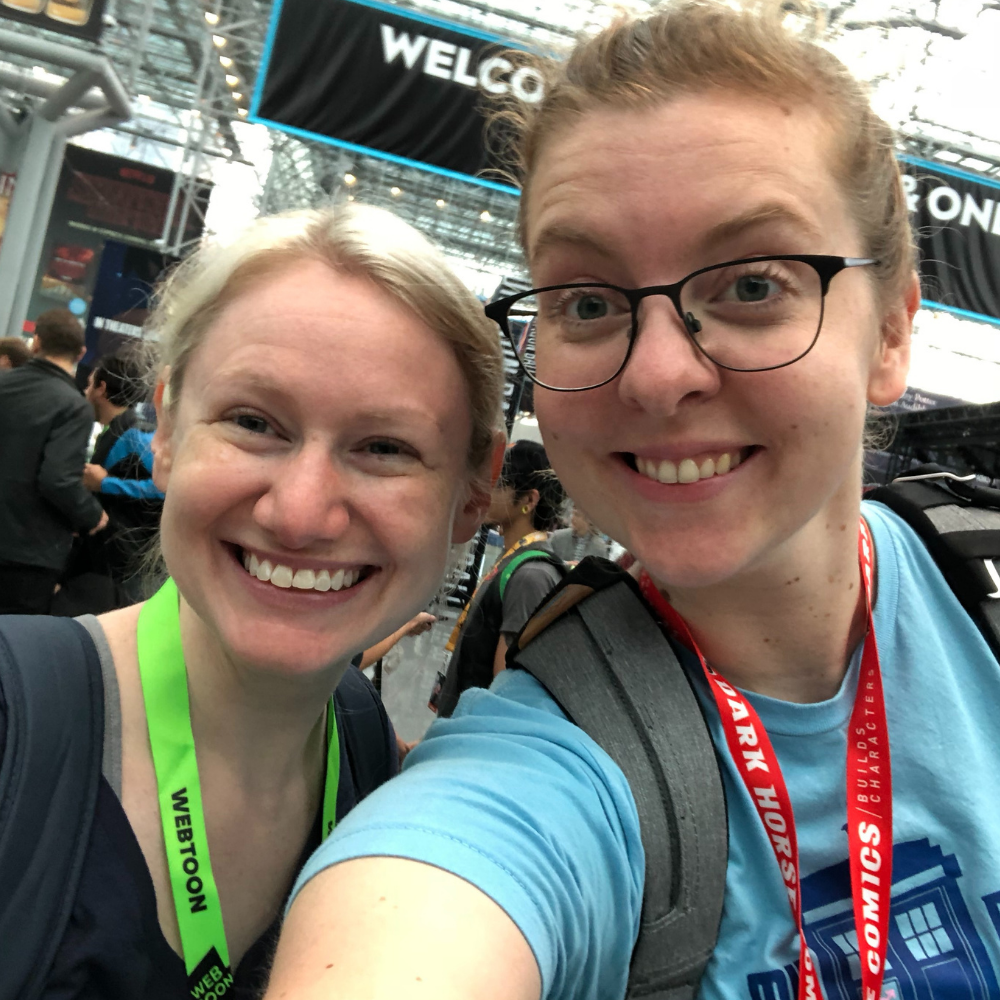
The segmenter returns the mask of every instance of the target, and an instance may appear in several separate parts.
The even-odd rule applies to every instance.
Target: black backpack
[[[545,687],[569,718],[601,745],[624,773],[636,802],[647,865],[639,935],[633,951],[626,998],[685,1000],[694,996],[717,939],[724,895],[728,848],[726,805],[716,753],[701,707],[683,667],[634,580],[613,563],[592,557],[583,560],[555,589],[527,623],[508,654],[508,667],[526,669]],[[925,466],[867,495],[900,514],[920,535],[957,597],[978,626],[996,656],[1000,656],[1000,491],[933,466]]]
[[[104,687],[99,655],[87,630],[73,619],[36,616],[0,616],[0,1000],[34,1000],[42,991],[69,920],[90,837],[101,776],[104,732]],[[333,697],[352,782],[341,781],[337,801],[337,817],[397,772],[396,750],[384,707],[367,678],[353,666],[347,670]]]

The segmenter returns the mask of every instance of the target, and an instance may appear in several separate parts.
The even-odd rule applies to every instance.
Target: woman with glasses
[[[782,19],[791,5],[680,1],[642,20],[621,19],[548,70],[544,99],[507,117],[515,128],[522,180],[521,235],[535,289],[489,306],[534,382],[537,415],[554,471],[598,526],[636,555],[650,611],[669,629],[711,731],[726,794],[729,846],[724,907],[715,948],[699,983],[670,997],[737,998],[991,996],[999,993],[1000,789],[997,661],[914,532],[885,507],[860,501],[867,405],[889,405],[906,387],[911,324],[920,299],[907,211],[889,128],[873,113],[864,90],[832,55]],[[594,1000],[623,997],[651,861],[644,855],[633,794],[619,768],[578,730],[526,671],[506,670],[488,691],[467,692],[451,720],[436,723],[400,777],[365,803],[309,863],[286,921],[269,995]]]

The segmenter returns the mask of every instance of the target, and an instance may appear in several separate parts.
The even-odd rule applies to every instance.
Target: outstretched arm
[[[266,1000],[325,1000],[343,997],[372,1000],[539,1000],[541,989],[539,970],[527,941],[507,914],[484,893],[459,877],[432,866],[405,859],[374,857],[346,861],[321,872],[302,889],[285,922]]]

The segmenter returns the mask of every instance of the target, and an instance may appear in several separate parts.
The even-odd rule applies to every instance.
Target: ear
[[[80,349],[78,354],[76,358],[76,363],[79,363],[87,352],[86,346],[80,347]]]
[[[41,352],[41,344],[39,339],[36,334],[32,339],[30,347],[30,350],[33,355],[39,355]]]
[[[170,371],[168,365],[163,371],[158,379],[154,392],[153,400],[157,419],[157,426],[151,444],[153,456],[153,469],[152,478],[154,483],[161,492],[166,492],[172,463],[173,437],[173,428],[167,404],[169,400],[169,377]]]
[[[516,498],[517,503],[528,508],[529,512],[534,510],[537,506],[540,500],[540,492],[536,489],[531,489],[520,497]]]
[[[491,489],[499,478],[506,449],[506,434],[498,430],[494,435],[492,449],[488,460],[489,476],[489,489],[483,481],[485,468],[470,482],[469,493],[465,503],[456,516],[453,527],[452,539],[453,545],[469,541],[481,526],[491,503]]]
[[[913,318],[920,306],[920,287],[917,275],[913,274],[907,287],[898,300],[883,316],[880,333],[880,340],[869,375],[867,394],[868,401],[877,406],[887,406],[900,398],[906,389],[910,362],[910,353]]]

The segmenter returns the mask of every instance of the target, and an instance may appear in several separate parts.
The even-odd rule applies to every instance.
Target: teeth
[[[687,458],[677,463],[667,459],[659,460],[636,457],[636,466],[638,471],[646,477],[664,484],[689,484],[697,481],[727,474],[738,466],[741,461],[739,451],[724,453],[716,459],[711,457],[705,458],[700,465],[693,459]]]
[[[692,483],[698,480],[700,476],[698,467],[692,459],[685,459],[680,462],[678,469],[678,482],[686,484]]]
[[[336,591],[353,587],[361,578],[361,569],[350,570],[340,569],[332,573],[326,569],[316,571],[304,568],[294,570],[290,567],[282,564],[273,564],[267,559],[260,560],[255,554],[243,551],[243,563],[248,572],[263,582],[269,582],[282,589],[314,590],[319,592]]]
[[[678,482],[678,471],[675,463],[669,460],[662,460],[659,464],[655,477],[662,483],[672,484]],[[655,467],[655,463],[651,463]]]

